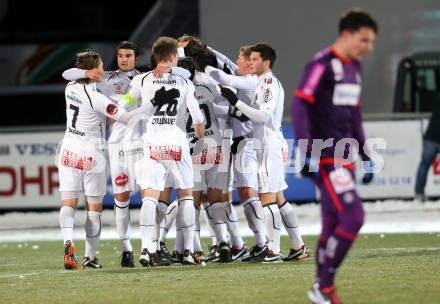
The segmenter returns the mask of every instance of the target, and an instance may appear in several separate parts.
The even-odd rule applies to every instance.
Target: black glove
[[[203,140],[199,140],[199,138],[195,137],[190,141],[190,155],[196,154],[194,155],[196,155],[200,153],[203,150],[204,142]]]
[[[221,95],[228,100],[229,103],[233,106],[235,106],[238,100],[237,96],[236,95],[233,91],[228,88],[222,87],[221,88]]]
[[[366,185],[371,183],[372,179],[373,181],[374,173],[373,174],[374,163],[370,160],[369,160],[364,163],[364,168],[365,172],[366,172],[362,178],[362,183]]]
[[[306,157],[304,161],[304,165],[300,171],[300,174],[304,177],[313,177],[318,175],[319,173],[319,164],[318,160],[315,159],[310,157]]]
[[[223,70],[224,72],[230,75],[232,75],[232,72],[226,64],[227,63],[224,63]]]
[[[169,89],[171,90],[166,91],[164,85],[163,87],[155,92],[155,95],[153,99],[151,99],[151,103],[155,106],[160,106],[169,102],[179,97],[180,95],[179,91],[175,88]]]
[[[241,136],[233,138],[233,143],[231,145],[231,152],[234,156],[237,153],[239,144],[244,138],[243,136]]]

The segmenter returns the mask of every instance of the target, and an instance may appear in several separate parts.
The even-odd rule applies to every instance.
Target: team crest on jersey
[[[116,105],[112,104],[108,104],[107,109],[106,107],[106,112],[110,115],[115,115],[118,111],[118,107]]]
[[[272,84],[272,78],[270,78],[266,80],[266,84]]]
[[[272,94],[270,89],[266,89],[264,93],[264,97],[263,100],[266,104],[267,103],[272,99]]]
[[[156,160],[171,160],[180,161],[182,156],[182,148],[181,146],[173,145],[161,145],[159,146],[151,146],[150,149],[150,158]]]
[[[115,184],[118,186],[123,186],[127,184],[129,179],[127,175],[123,174],[118,176],[115,178]]]
[[[63,150],[61,160],[61,164],[66,167],[69,167],[77,169],[84,171],[88,171],[91,170],[93,163],[93,158],[80,155],[71,151],[65,150]]]

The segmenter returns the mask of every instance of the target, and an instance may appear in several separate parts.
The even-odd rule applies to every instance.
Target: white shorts
[[[224,185],[224,181],[218,173],[220,167],[223,160],[222,150],[221,146],[216,146],[205,149],[196,155],[192,155],[193,170],[194,184],[194,191],[207,191],[207,189],[223,189]]]
[[[234,188],[248,187],[252,188],[258,192],[258,173],[257,148],[260,148],[254,146],[254,138],[244,138],[238,146],[237,153],[233,157],[234,179]]]
[[[193,188],[193,170],[191,157],[187,143],[186,145],[160,145],[162,146],[151,145],[144,149],[144,155],[142,159],[136,162],[135,171],[136,181],[141,189],[150,189],[163,191],[166,186],[175,188],[176,189],[182,189]]]
[[[59,182],[59,191],[62,192],[66,191],[69,192],[78,191],[83,192],[87,196],[103,196],[106,192],[106,184],[107,174],[106,170],[107,160],[102,150],[97,149],[76,143],[67,141],[63,141],[59,153],[58,160]]]
[[[135,162],[141,159],[143,154],[142,143],[139,139],[139,141],[115,143],[109,143],[109,156],[110,170],[113,189],[113,194],[123,193],[129,191],[129,192],[137,190],[135,178]]]
[[[261,149],[258,154],[259,165],[258,170],[259,193],[275,193],[286,189],[287,185],[285,181],[284,172],[285,172],[284,167],[282,145],[281,141],[277,138],[272,138],[265,141]]]

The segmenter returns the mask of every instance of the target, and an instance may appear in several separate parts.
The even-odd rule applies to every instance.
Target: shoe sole
[[[310,254],[306,254],[308,255],[301,255],[298,257],[289,259],[288,257],[284,258],[283,261],[287,262],[291,262],[304,260],[310,258]]]

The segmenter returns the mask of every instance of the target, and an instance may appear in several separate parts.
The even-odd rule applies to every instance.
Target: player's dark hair
[[[371,28],[377,35],[378,31],[378,25],[376,21],[367,13],[363,11],[355,9],[350,11],[346,12],[340,17],[338,25],[339,29],[339,34],[341,34],[345,29],[351,32],[355,32],[359,30],[364,27]]]
[[[120,49],[126,49],[133,50],[136,58],[137,57],[140,55],[140,50],[139,46],[135,43],[130,41],[123,41],[119,43],[116,49],[117,53]]]
[[[187,56],[186,57],[180,58],[179,59],[177,65],[179,67],[183,68],[187,70],[191,73],[191,75],[190,79],[193,80],[195,73],[195,64],[192,58]]]
[[[101,55],[97,53],[88,49],[85,50],[76,54],[76,58],[75,67],[81,69],[86,70],[90,70],[98,67],[101,61]],[[83,79],[79,79],[78,82],[84,82],[88,83],[92,81],[91,80],[87,78]]]
[[[169,60],[170,56],[177,54],[178,43],[176,39],[170,37],[162,36],[157,39],[153,45],[152,50],[153,55],[156,62],[156,63],[160,63],[160,62]]]
[[[215,55],[212,51],[207,48],[206,49],[199,51],[196,55],[192,57],[196,64],[197,71],[198,70],[203,72],[208,65],[213,67],[218,68],[218,64],[217,59]]]
[[[255,45],[250,47],[251,52],[258,52],[263,60],[264,61],[269,60],[270,62],[270,68],[272,68],[273,67],[276,60],[276,53],[274,49],[269,45],[266,43],[259,43]]]

